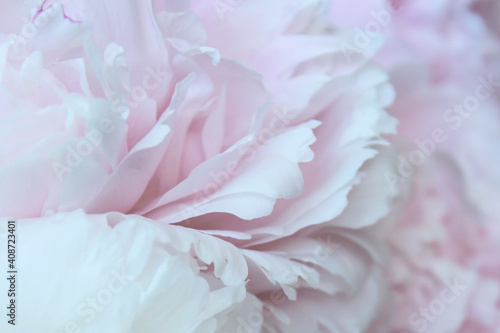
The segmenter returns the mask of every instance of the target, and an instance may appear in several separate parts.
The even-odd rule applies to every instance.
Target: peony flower
[[[1,104],[0,215],[19,219],[20,273],[19,323],[25,331],[196,332],[364,332],[378,316],[386,297],[383,268],[388,258],[384,241],[388,231],[379,221],[389,212],[395,192],[386,185],[384,173],[394,168],[395,155],[382,135],[395,132],[396,120],[383,111],[395,98],[386,72],[370,61],[374,49],[367,49],[347,63],[342,44],[354,36],[353,31],[340,29],[328,20],[325,1],[188,2],[128,1],[121,3],[73,0],[11,4],[2,14],[0,29],[0,98]],[[128,276],[122,292],[114,294],[109,283],[119,273]],[[88,296],[102,305],[112,298],[101,312],[90,315]],[[64,258],[54,263],[55,251]],[[25,26],[16,19],[25,16]]]
[[[487,30],[492,24],[475,13],[472,1],[403,1],[397,6],[393,2],[379,5],[371,19],[386,17],[383,33],[387,42],[376,57],[390,72],[397,98],[389,110],[399,121],[398,134],[390,139],[399,150],[397,172],[386,172],[387,184],[395,189],[403,188],[403,196],[399,200],[400,209],[394,209],[391,218],[384,222],[395,226],[389,238],[392,257],[390,267],[386,275],[391,285],[392,295],[379,319],[372,328],[372,332],[497,332],[499,328],[500,274],[491,257],[498,243],[498,205],[491,200],[498,195],[498,174],[491,166],[497,165],[500,120],[499,113],[498,40]]]

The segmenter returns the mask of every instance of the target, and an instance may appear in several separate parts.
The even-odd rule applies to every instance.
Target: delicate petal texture
[[[21,315],[34,319],[22,325],[31,325],[47,315],[44,325],[24,329],[51,332],[65,329],[82,300],[106,284],[106,276],[119,268],[126,271],[132,281],[102,311],[92,316],[81,331],[132,332],[241,332],[249,309],[254,309],[251,330],[270,331],[305,330],[306,321],[295,313],[318,297],[318,307],[328,303],[339,315],[328,316],[326,311],[311,327],[332,332],[363,331],[377,317],[385,288],[380,272],[387,259],[384,237],[388,230],[378,224],[396,193],[381,188],[383,170],[393,168],[395,155],[384,135],[394,133],[397,122],[385,110],[395,98],[388,74],[370,60],[377,47],[368,48],[346,64],[342,44],[354,32],[338,29],[328,19],[328,2],[313,0],[290,2],[281,0],[234,2],[229,10],[226,3],[205,1],[126,1],[122,3],[74,0],[48,1],[7,5],[1,15],[0,32],[0,215],[18,218],[20,238],[30,246],[23,247],[26,268],[25,296],[40,295],[39,300],[23,308]],[[24,28],[3,13],[25,16],[35,32],[28,36]],[[46,314],[55,292],[68,296],[57,306],[58,316]],[[265,297],[282,292],[287,302],[271,308]],[[362,303],[369,306],[358,318],[345,316]],[[50,272],[62,272],[43,289],[38,278],[49,279]],[[364,201],[373,199],[370,210],[356,217]],[[64,257],[43,269],[58,248]],[[68,292],[76,283],[78,293]],[[54,239],[55,228],[63,237]]]
[[[19,242],[18,327],[22,332],[286,332],[397,333],[408,331],[440,333],[498,332],[500,328],[500,266],[494,254],[500,250],[499,205],[500,177],[495,166],[500,163],[500,79],[499,6],[496,0],[349,1],[343,0],[146,0],[142,1],[30,0],[1,2],[0,29],[0,217],[17,221]],[[0,248],[6,248],[10,232],[0,228]]]
[[[238,288],[213,288],[201,274],[199,266],[187,251],[172,251],[171,245],[164,242],[163,231],[141,218],[131,218],[115,213],[104,215],[86,215],[81,210],[70,213],[61,213],[48,218],[17,220],[17,235],[26,244],[19,249],[18,264],[23,275],[18,285],[19,291],[20,317],[31,318],[25,321],[19,320],[19,327],[22,331],[51,332],[61,332],[70,327],[76,327],[83,332],[92,332],[104,330],[108,332],[158,332],[158,327],[167,327],[177,332],[214,332],[216,327],[205,322],[212,317],[227,310],[232,304],[240,302],[244,296],[244,284],[240,284]],[[217,299],[220,293],[225,293],[226,304],[221,304]],[[7,235],[3,232],[0,244],[5,248]]]

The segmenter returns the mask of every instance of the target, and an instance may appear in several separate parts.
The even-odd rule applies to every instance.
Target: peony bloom
[[[329,22],[325,1],[141,1],[109,2],[71,0],[11,3],[0,13],[0,138],[0,215],[18,219],[20,282],[19,325],[25,332],[254,332],[365,332],[379,315],[385,300],[386,227],[378,222],[389,212],[395,192],[387,185],[383,173],[394,170],[395,155],[383,135],[395,132],[396,120],[383,111],[395,98],[386,73],[371,61],[374,49],[368,48],[347,62],[341,45],[355,35]],[[124,279],[120,292],[115,293],[117,279]]]
[[[29,0],[2,4],[0,26],[0,248],[6,249],[12,235],[5,227],[8,220],[16,220],[16,275],[0,282],[0,290],[8,290],[16,279],[16,326],[1,321],[1,332],[80,333],[109,332],[241,333],[314,332],[355,333],[494,333],[500,330],[499,208],[500,179],[495,167],[500,163],[500,80],[498,3],[490,0],[430,1],[218,0],[162,1]],[[1,261],[1,270],[7,272],[6,260]]]
[[[389,71],[396,91],[396,99],[388,111],[399,120],[398,134],[390,139],[399,151],[397,172],[386,172],[387,185],[396,189],[402,188],[403,194],[387,222],[395,227],[388,238],[391,245],[391,263],[386,275],[391,285],[392,295],[385,311],[373,327],[373,332],[411,332],[448,333],[471,332],[491,333],[500,330],[500,270],[491,255],[497,251],[500,237],[498,226],[499,212],[496,198],[500,191],[498,173],[493,166],[498,165],[500,135],[499,91],[500,83],[498,56],[500,51],[492,17],[498,17],[499,13],[491,3],[489,14],[484,11],[487,1],[420,1],[380,2],[378,7],[365,9],[373,22],[378,22],[387,41],[376,57]]]

